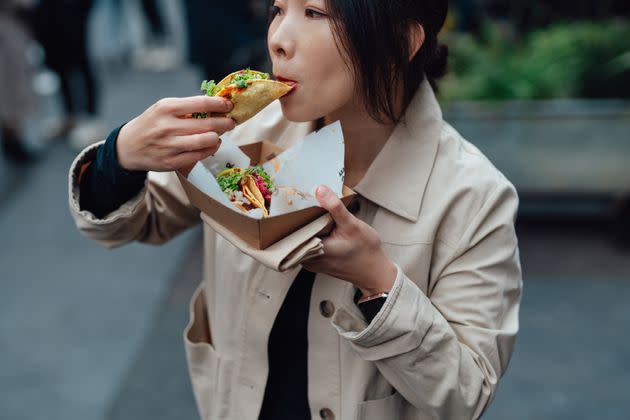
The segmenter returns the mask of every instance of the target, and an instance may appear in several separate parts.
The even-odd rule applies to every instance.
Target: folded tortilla
[[[254,208],[260,208],[263,212],[264,217],[268,217],[269,213],[266,207],[264,197],[255,181],[253,176],[249,175],[244,175],[239,182],[240,190],[245,198],[249,201]],[[229,168],[222,171],[217,175],[217,178],[234,173],[244,172],[242,168],[234,167],[236,168]],[[232,201],[239,209],[245,213],[250,212],[244,205],[236,201]]]
[[[265,218],[269,216],[268,210],[266,209],[264,197],[256,184],[253,177],[250,175],[245,177],[241,182],[243,195],[256,207],[262,209]]]
[[[227,113],[226,116],[235,120],[237,124],[244,122],[255,115],[272,102],[290,92],[292,88],[290,85],[281,82],[268,79],[268,75],[264,73],[248,69],[235,72],[225,77],[222,81],[217,84],[217,91],[215,95],[230,99],[234,106],[231,112]],[[248,85],[245,87],[240,87],[234,82],[235,77],[242,74],[246,74],[261,77],[241,82]]]

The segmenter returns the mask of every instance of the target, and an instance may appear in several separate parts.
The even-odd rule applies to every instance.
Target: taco
[[[259,112],[273,101],[283,96],[292,90],[292,86],[285,83],[269,79],[269,74],[248,69],[237,71],[227,76],[217,84],[213,81],[203,81],[200,90],[210,96],[218,96],[230,99],[234,106],[232,110],[226,116],[235,120],[237,124],[244,122]],[[207,118],[207,113],[197,113],[192,115],[196,118]]]
[[[264,217],[268,217],[271,197],[275,187],[270,177],[261,166],[255,166],[245,169],[237,167],[228,167],[216,176],[217,181],[222,191],[227,194],[231,202],[242,211],[246,213],[259,207],[263,212]]]

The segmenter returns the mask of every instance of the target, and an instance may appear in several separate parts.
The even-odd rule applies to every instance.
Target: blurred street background
[[[135,116],[161,97],[195,95],[202,79],[217,79],[239,67],[267,69],[265,39],[265,1],[141,0],[2,0],[0,11],[0,123],[2,143],[0,161],[0,420],[62,419],[67,420],[198,419],[186,368],[181,334],[188,318],[188,300],[201,278],[202,232],[194,229],[161,248],[136,244],[108,251],[80,236],[67,210],[67,170],[79,150]],[[519,1],[455,0],[443,38],[451,50],[451,72],[441,86],[440,97],[448,120],[491,159],[518,188],[521,198],[518,230],[524,275],[524,293],[516,352],[485,419],[630,419],[630,55],[630,4],[626,1]]]

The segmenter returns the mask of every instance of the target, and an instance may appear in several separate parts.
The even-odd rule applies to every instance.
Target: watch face
[[[376,307],[380,309],[387,299],[386,297],[381,297],[363,303],[360,305],[366,305],[370,307]]]
[[[359,304],[359,308],[364,315],[369,324],[372,320],[378,313],[387,299],[387,297],[381,297]]]

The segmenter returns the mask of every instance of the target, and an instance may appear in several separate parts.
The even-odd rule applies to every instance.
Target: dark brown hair
[[[438,42],[438,34],[444,23],[448,9],[448,0],[326,0],[327,8],[339,47],[349,57],[349,64],[357,78],[357,87],[371,117],[380,122],[398,122],[426,75],[433,88],[437,90],[436,81],[447,73],[448,48]],[[409,32],[412,24],[421,24],[425,33],[425,42],[411,61],[409,59],[411,49]],[[401,86],[404,93],[402,111],[397,108],[395,92]]]

